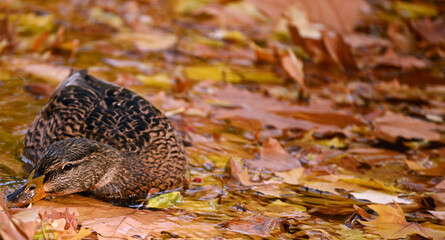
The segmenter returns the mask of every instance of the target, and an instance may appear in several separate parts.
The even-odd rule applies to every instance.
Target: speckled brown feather
[[[65,139],[76,138],[85,138],[94,140],[104,144],[92,143],[107,151],[109,146],[117,150],[122,154],[123,160],[119,175],[103,188],[86,191],[91,195],[101,198],[115,198],[144,197],[151,188],[157,188],[161,191],[181,187],[184,180],[186,161],[184,149],[169,120],[149,102],[135,93],[116,85],[100,80],[88,75],[86,71],[79,71],[74,73],[58,87],[48,102],[37,115],[25,138],[24,149],[24,154],[35,163],[41,159],[46,150],[46,155],[50,155],[47,148],[52,144]],[[106,164],[107,159],[99,159]],[[49,163],[37,164],[42,166]],[[73,143],[75,148],[77,143]]]

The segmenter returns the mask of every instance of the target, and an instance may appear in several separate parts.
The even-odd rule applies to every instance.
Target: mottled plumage
[[[44,176],[43,183],[47,194],[54,195],[63,195],[78,191],[71,191],[65,184],[79,184],[75,189],[80,189],[92,196],[107,199],[117,199],[140,198],[145,196],[151,188],[156,188],[162,191],[182,187],[184,180],[186,162],[184,148],[171,123],[163,114],[150,103],[140,96],[131,91],[116,85],[100,80],[88,75],[86,71],[79,71],[71,74],[56,90],[46,105],[42,107],[29,129],[24,141],[24,154],[36,164],[33,179]],[[7,197],[12,203],[20,197],[17,192]],[[28,191],[25,186],[21,191]]]

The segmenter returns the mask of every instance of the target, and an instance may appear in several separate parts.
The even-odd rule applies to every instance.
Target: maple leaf
[[[445,236],[445,232],[429,228],[415,222],[407,222],[402,209],[399,204],[395,203],[395,207],[388,205],[377,205],[379,204],[368,205],[368,207],[375,211],[379,215],[374,219],[370,218],[370,215],[363,214],[363,210],[359,207],[354,205],[354,207],[363,218],[368,221],[363,221],[359,220],[360,223],[366,226],[365,228],[369,231],[376,233],[385,238],[390,239],[404,238],[409,235],[416,234],[429,238],[438,239],[443,239]]]

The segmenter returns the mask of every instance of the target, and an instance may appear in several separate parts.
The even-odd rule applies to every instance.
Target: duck
[[[7,196],[7,206],[12,207],[21,207],[47,197],[54,197],[77,193],[112,202],[132,202],[136,199],[144,199],[150,191],[161,192],[183,188],[186,183],[186,155],[184,146],[179,135],[168,118],[151,103],[136,93],[115,84],[90,76],[86,70],[71,71],[67,79],[58,86],[48,101],[41,109],[30,126],[24,138],[23,156],[36,165],[23,186]]]

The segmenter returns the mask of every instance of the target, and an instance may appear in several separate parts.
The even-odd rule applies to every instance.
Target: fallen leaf
[[[145,74],[151,74],[153,70],[153,66],[149,63],[142,62],[140,61],[124,60],[120,59],[104,58],[102,61],[114,67],[126,70],[131,70],[136,69],[136,70]]]
[[[358,199],[367,200],[373,203],[383,204],[387,204],[395,202],[403,204],[412,204],[413,202],[412,200],[400,198],[396,195],[393,195],[386,193],[373,190],[366,190],[363,192],[351,192],[351,195]]]
[[[365,10],[369,8],[369,6],[366,1],[360,0],[340,0],[342,1],[334,0],[298,0],[298,2],[305,11],[309,20],[315,23],[320,23],[324,25],[329,29],[342,33],[347,33],[352,32],[357,23],[360,21],[360,13]]]
[[[385,238],[391,239],[404,238],[410,235],[414,234],[418,234],[427,238],[438,239],[443,239],[445,236],[445,231],[438,231],[422,225],[415,222],[407,222],[404,215],[403,211],[399,205],[400,204],[395,203],[395,207],[387,205],[368,205],[368,207],[375,211],[378,215],[375,219],[371,219],[367,218],[369,216],[361,216],[368,221],[359,220],[360,223],[366,226],[365,228],[369,231],[376,233]],[[358,208],[357,206],[354,207]]]
[[[276,171],[283,171],[292,169],[301,166],[300,162],[295,158],[291,156],[288,152],[283,149],[281,145],[276,139],[272,138],[267,138],[263,143],[262,148],[260,154],[260,159],[256,160],[250,160],[246,161],[246,165],[251,168],[258,169],[266,169]]]
[[[340,178],[339,180],[346,182],[354,183],[358,185],[371,188],[376,189],[382,190],[390,192],[401,192],[403,191],[391,185],[389,185],[385,184],[378,180],[371,178],[372,179],[352,178]]]
[[[393,142],[399,137],[409,140],[441,141],[441,135],[438,130],[444,130],[445,126],[438,125],[434,123],[428,122],[410,117],[398,114],[388,114],[383,117],[376,119],[373,124],[375,128],[374,132],[376,136],[389,142]]]
[[[171,192],[163,194],[158,195],[151,198],[149,200],[145,207],[150,208],[166,208],[178,206],[181,204],[182,198],[181,193],[177,191],[173,191],[175,192]]]
[[[185,237],[196,238],[201,238],[204,236],[211,236],[219,234],[211,224],[184,219],[180,216],[175,216],[163,211],[139,210],[126,207],[120,207],[94,199],[77,195],[70,195],[68,196],[55,198],[50,201],[43,200],[36,203],[33,208],[42,209],[53,208],[57,210],[74,212],[79,223],[83,227],[93,230],[103,237],[118,238],[124,238],[127,236],[139,235],[143,238],[147,236],[152,236],[160,238],[163,231]]]
[[[6,240],[28,240],[33,239],[34,233],[35,233],[35,229],[38,224],[37,219],[38,210],[33,210],[32,214],[35,218],[30,217],[19,219],[21,218],[15,218],[13,214],[9,212],[12,211],[5,206],[6,201],[1,191],[0,194],[0,237]],[[28,216],[30,215],[22,214]]]
[[[425,17],[430,16],[428,17],[436,16],[438,13],[438,9],[433,5],[428,4],[420,2],[419,3],[413,2],[414,3],[402,1],[395,1],[392,6],[394,10],[398,12],[398,14],[406,18],[413,18],[413,19],[421,17]]]
[[[318,133],[335,132],[341,132],[340,127],[356,124],[363,124],[361,120],[342,112],[334,109],[329,105],[325,104],[312,104],[309,106],[300,106],[287,101],[281,101],[242,89],[228,84],[226,87],[215,92],[210,99],[234,104],[240,107],[231,109],[220,108],[213,111],[217,119],[245,118],[250,119],[254,119],[262,122],[266,126],[272,126],[278,129],[292,129],[313,130]]]
[[[425,18],[423,19],[418,19],[411,21],[411,24],[415,31],[425,40],[430,44],[437,44],[437,45],[445,43],[445,31],[442,30],[445,29],[445,19],[442,17],[440,17],[436,19]]]
[[[133,44],[139,50],[143,52],[162,51],[170,48],[174,46],[177,41],[177,37],[174,35],[169,33],[158,31],[154,31],[147,32],[142,32],[136,33],[138,32],[128,33],[120,33],[114,36],[114,40],[121,43]]]
[[[403,56],[398,54],[391,48],[387,48],[386,52],[383,55],[375,57],[372,60],[373,64],[379,66],[388,66],[399,67],[403,69],[403,70],[418,69],[425,69],[427,66],[427,61],[423,59],[421,59],[411,56]]]
[[[201,8],[194,12],[195,15],[203,15],[212,16],[212,18],[206,20],[205,23],[207,24],[219,26],[222,23],[229,27],[242,28],[248,29],[252,31],[258,28],[258,23],[266,23],[268,19],[252,4],[248,2],[242,1],[237,2],[233,2],[224,6],[219,5],[215,4],[210,4]]]
[[[409,160],[405,160],[405,162],[409,168],[410,169],[416,172],[426,176],[434,176],[441,177],[445,175],[445,163],[441,162],[437,163],[430,161],[423,163],[418,162]]]
[[[13,58],[8,62],[10,69],[19,70],[43,79],[50,82],[57,84],[61,82],[68,77],[71,70],[70,68],[63,66],[59,66],[51,64],[37,63],[31,60],[27,59]]]
[[[274,218],[257,215],[258,216],[253,216],[242,218],[235,218],[223,223],[219,224],[219,226],[228,230],[240,233],[259,236],[262,237],[271,237],[277,234],[286,232],[285,225],[287,225],[287,220],[284,218]]]
[[[304,168],[300,167],[298,167],[291,170],[282,172],[274,172],[274,175],[281,177],[283,180],[283,182],[293,185],[299,185],[303,182],[302,181],[301,179],[304,173]]]
[[[69,212],[68,209],[65,209],[65,211],[57,211],[54,209],[49,209],[49,211],[45,211],[44,217],[48,220],[53,220],[62,219],[66,220],[66,225],[65,225],[62,227],[66,229],[71,228],[76,230],[78,226],[77,220],[74,212],[72,213]]]
[[[258,183],[252,182],[248,174],[248,172],[247,168],[243,169],[241,165],[237,161],[232,158],[230,158],[230,165],[231,177],[232,177],[237,181],[241,183],[242,185],[247,186],[253,186],[258,185],[263,183]]]
[[[297,83],[299,87],[301,92],[305,95],[306,95],[306,89],[304,80],[305,78],[303,68],[303,62],[299,59],[296,56],[290,49],[287,49],[287,54],[280,57],[282,67],[293,80]]]
[[[352,53],[352,49],[345,41],[342,36],[333,32],[326,31],[322,31],[322,40],[327,52],[332,59],[336,64],[342,68],[347,69],[357,69],[357,64],[355,59]]]
[[[267,83],[280,83],[284,81],[274,74],[268,71],[257,70],[250,68],[231,68],[225,65],[219,64],[214,65],[189,66],[184,68],[183,70],[186,77],[194,81],[202,81],[207,80],[220,81],[234,83],[239,83],[244,81],[248,82]]]
[[[168,89],[171,88],[174,82],[173,79],[168,76],[164,74],[146,75],[138,74],[136,77],[137,79],[145,85],[147,86],[160,88],[164,89]]]

